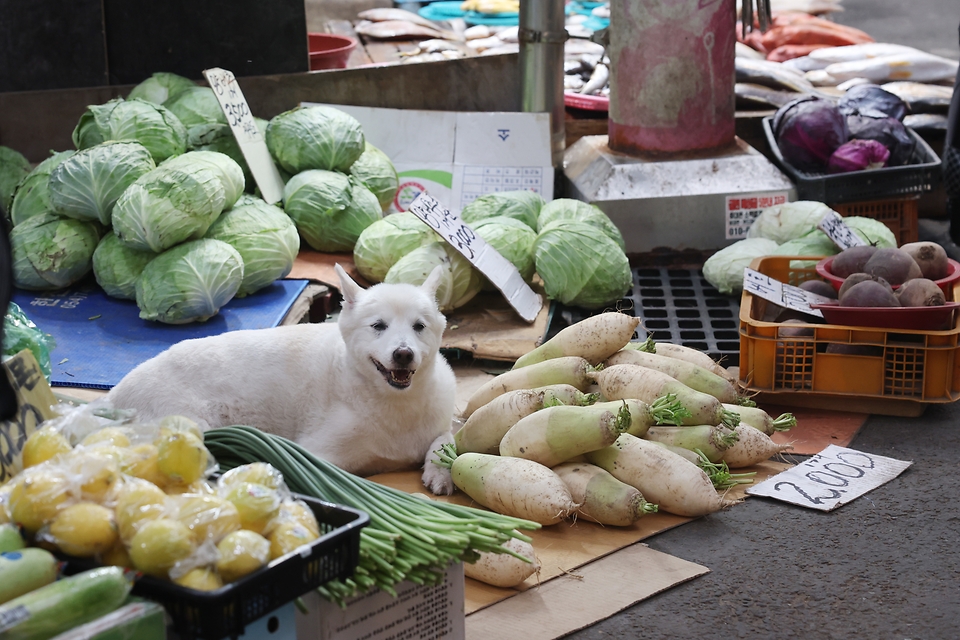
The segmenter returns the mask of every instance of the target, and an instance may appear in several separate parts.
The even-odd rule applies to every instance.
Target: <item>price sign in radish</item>
[[[542,308],[543,302],[541,297],[528,286],[515,266],[481,238],[474,230],[425,192],[421,192],[410,205],[408,209],[440,235],[485,275],[504,295],[509,303],[526,322],[533,322]]]
[[[284,184],[268,150],[263,136],[258,128],[248,105],[232,72],[219,68],[203,70],[204,75],[213,90],[246,162],[266,202],[272,204],[282,200]]]
[[[912,465],[912,461],[903,461],[829,444],[823,451],[800,464],[745,490],[747,494],[774,498],[797,505],[824,511],[830,511],[890,481]]]
[[[822,312],[811,307],[812,304],[827,304],[831,302],[829,298],[807,291],[798,287],[781,282],[747,267],[744,271],[743,289],[752,294],[784,307],[814,316],[822,318]]]
[[[855,246],[860,246],[866,244],[854,231],[843,222],[843,218],[836,212],[832,211],[824,215],[817,227],[826,234],[834,243],[838,247],[842,250]]]

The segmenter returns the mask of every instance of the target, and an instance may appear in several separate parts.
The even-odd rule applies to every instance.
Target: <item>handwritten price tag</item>
[[[465,223],[424,191],[410,205],[408,209],[440,235],[486,276],[504,295],[509,303],[526,322],[534,322],[543,304],[542,298],[528,286],[515,266],[488,244]]]
[[[822,318],[822,311],[812,308],[810,304],[823,304],[830,303],[831,299],[807,291],[798,287],[781,282],[747,267],[744,271],[743,289],[752,294],[781,306],[807,314]]]
[[[830,511],[890,481],[912,465],[912,461],[903,461],[829,444],[824,450],[802,463],[745,490],[747,494],[774,498],[790,503],[823,511]]]
[[[283,182],[266,146],[265,140],[256,124],[248,105],[232,72],[220,68],[204,69],[203,73],[218,100],[250,170],[266,202],[272,204],[281,200],[283,195]]]
[[[834,243],[838,247],[842,250],[855,246],[860,246],[866,244],[854,231],[843,222],[843,218],[836,212],[832,211],[824,215],[817,227],[826,234]]]

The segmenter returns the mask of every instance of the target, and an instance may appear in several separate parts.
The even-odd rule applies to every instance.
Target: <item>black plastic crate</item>
[[[320,537],[314,542],[269,563],[264,567],[215,591],[205,592],[185,588],[171,582],[149,576],[138,577],[133,586],[132,594],[162,604],[172,620],[173,629],[182,640],[217,640],[242,634],[246,625],[334,579],[345,579],[352,576],[359,562],[360,531],[369,523],[369,516],[358,509],[329,503],[294,493],[295,498],[302,500],[312,509],[320,526]],[[64,573],[73,574],[93,567],[89,561],[68,559]]]
[[[857,171],[840,174],[813,174],[800,171],[785,161],[779,149],[772,127],[773,118],[768,116],[762,120],[763,130],[777,166],[789,176],[796,186],[798,199],[834,203],[844,203],[923,194],[934,189],[939,183],[941,168],[941,160],[925,140],[912,129],[906,129],[917,143],[909,164],[866,171]]]
[[[633,339],[642,341],[651,336],[654,341],[675,343],[697,349],[709,355],[724,366],[739,365],[739,297],[721,294],[703,278],[700,268],[637,267],[633,270],[633,287],[619,303],[606,309],[592,311],[557,304],[549,335],[588,316],[613,308],[628,314],[641,317],[642,323]],[[555,323],[558,315],[565,322]]]

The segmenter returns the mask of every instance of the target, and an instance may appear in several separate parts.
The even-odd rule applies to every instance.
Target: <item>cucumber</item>
[[[11,523],[0,524],[0,553],[22,549],[26,546],[17,526]],[[1,510],[3,505],[0,505]]]
[[[0,637],[4,640],[46,640],[74,627],[105,615],[120,606],[128,595],[131,585],[122,568],[112,566],[93,569],[60,580],[0,605]]]
[[[26,548],[19,550],[0,553],[0,605],[55,581],[58,573],[58,563],[55,557],[48,551],[38,548]]]

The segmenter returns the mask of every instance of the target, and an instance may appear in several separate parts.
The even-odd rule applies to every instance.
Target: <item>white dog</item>
[[[451,430],[455,401],[455,376],[439,350],[446,321],[434,301],[442,270],[438,266],[421,287],[404,284],[378,284],[364,291],[336,264],[344,303],[337,323],[308,324],[259,330],[234,331],[211,337],[183,341],[134,368],[106,397],[114,407],[137,409],[139,418],[148,420],[174,414],[186,415],[210,428],[236,424],[248,425],[296,441],[313,453],[350,472],[365,475],[412,468],[423,464],[423,484],[435,494],[451,494],[453,487],[449,471],[433,463],[435,449],[453,440]]]

